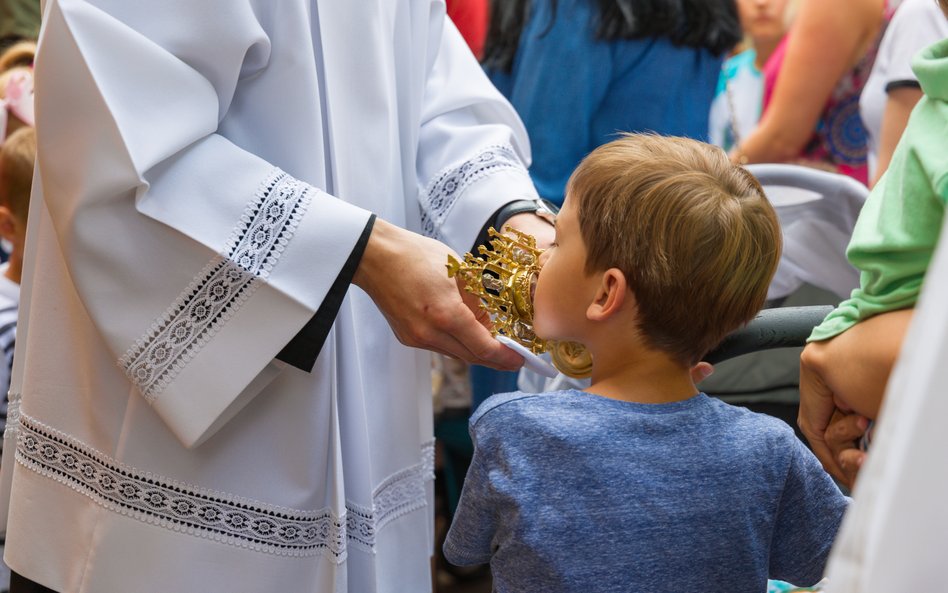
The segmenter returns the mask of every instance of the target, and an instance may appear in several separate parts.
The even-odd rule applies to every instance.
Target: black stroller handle
[[[834,307],[830,305],[789,307],[765,309],[755,318],[744,327],[729,334],[720,345],[703,358],[712,364],[756,351],[787,347],[803,346],[814,327],[819,324]]]

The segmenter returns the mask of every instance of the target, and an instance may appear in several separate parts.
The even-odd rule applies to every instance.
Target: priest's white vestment
[[[56,591],[101,593],[327,591],[411,593],[430,590],[432,444],[429,354],[401,346],[367,295],[348,284],[372,215],[446,241],[457,251],[469,250],[484,222],[506,202],[536,196],[524,166],[530,148],[514,111],[490,85],[445,14],[443,0],[47,0],[36,68],[38,163],[31,213],[11,416],[3,453],[3,485],[9,495],[6,558],[13,570]],[[332,325],[311,369],[301,370],[276,358],[311,323],[327,316]]]

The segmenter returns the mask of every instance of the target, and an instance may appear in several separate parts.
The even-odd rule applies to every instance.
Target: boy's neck
[[[698,390],[692,381],[690,369],[675,361],[663,352],[639,346],[632,348],[619,347],[607,348],[590,348],[594,363],[592,382],[587,392],[615,399],[640,403],[668,403],[687,399],[697,394]]]

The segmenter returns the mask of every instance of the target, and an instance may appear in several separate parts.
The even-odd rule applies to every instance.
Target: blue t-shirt
[[[491,562],[495,591],[598,592],[766,591],[768,576],[805,586],[818,581],[848,500],[784,422],[732,406],[702,394],[670,404],[637,404],[570,390],[543,394],[506,393],[489,398],[470,419],[475,454],[444,549],[447,560],[462,565]]]
[[[531,144],[533,161],[529,171],[540,195],[558,204],[562,204],[567,180],[582,158],[598,146],[616,139],[619,132],[648,132],[707,140],[709,113],[724,56],[716,56],[706,49],[676,46],[669,39],[659,37],[605,41],[595,36],[599,15],[598,3],[590,0],[557,0],[555,14],[553,0],[534,0],[521,34],[510,74],[489,68],[487,73],[493,83],[510,101],[525,124]]]

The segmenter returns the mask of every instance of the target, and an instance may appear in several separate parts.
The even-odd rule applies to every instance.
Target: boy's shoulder
[[[757,443],[769,443],[773,446],[782,448],[786,443],[797,440],[796,434],[791,426],[781,419],[759,412],[755,412],[743,407],[730,404],[713,397],[709,397],[712,408],[719,417],[718,422],[727,427],[733,438],[738,439],[742,437]]]
[[[494,421],[502,416],[515,415],[525,408],[543,407],[550,402],[550,398],[565,392],[528,393],[520,391],[512,392],[495,394],[487,399],[475,410],[470,419],[471,428],[483,421]]]
[[[571,389],[537,393],[518,392],[504,393],[493,395],[481,404],[470,418],[469,427],[470,434],[482,437],[493,434],[501,437],[508,436],[512,430],[522,438],[531,433],[542,434],[567,431],[577,417],[588,417],[596,414],[596,411],[590,408],[589,398],[584,398],[582,392]]]
[[[709,398],[711,405],[707,414],[709,418],[705,430],[696,427],[695,434],[704,445],[707,455],[720,461],[725,461],[731,467],[755,475],[771,487],[778,488],[784,483],[791,468],[803,457],[813,456],[788,423],[776,417],[724,402],[716,398]]]
[[[719,399],[702,394],[690,400],[662,406],[663,410],[654,409],[655,413],[643,413],[643,408],[651,408],[654,404],[645,404],[628,409],[619,402],[600,397],[586,397],[582,391],[568,389],[559,391],[536,393],[515,392],[498,394],[490,397],[479,406],[469,420],[469,431],[481,439],[494,435],[503,438],[513,432],[523,438],[530,433],[554,433],[561,436],[582,434],[592,425],[609,424],[612,419],[623,417],[626,425],[629,418],[637,418],[639,423],[662,422],[663,412],[685,412],[690,420],[678,418],[671,423],[685,430],[725,438],[740,449],[766,450],[775,452],[785,450],[788,442],[797,438],[792,428],[782,420],[723,402]]]

